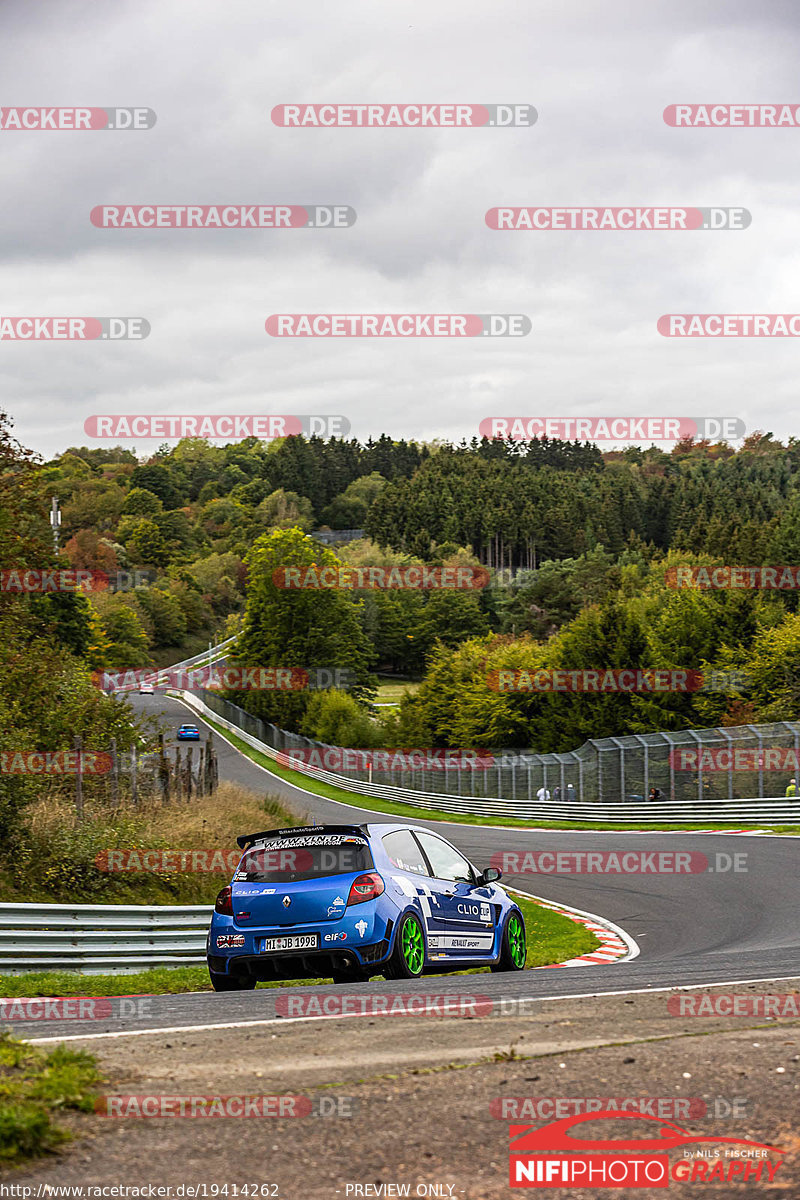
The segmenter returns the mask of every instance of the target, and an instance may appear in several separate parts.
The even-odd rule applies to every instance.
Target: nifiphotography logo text
[[[574,1115],[540,1126],[510,1124],[510,1187],[619,1189],[668,1188],[671,1182],[693,1183],[742,1182],[752,1185],[770,1186],[784,1162],[782,1148],[734,1136],[696,1134],[672,1121],[640,1113],[608,1110]],[[637,1121],[637,1134],[644,1122],[645,1136],[615,1138],[591,1128],[595,1122]],[[681,1152],[671,1160],[668,1151]]]

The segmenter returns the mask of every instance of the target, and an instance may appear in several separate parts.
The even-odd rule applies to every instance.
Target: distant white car
[[[152,684],[146,683],[142,683],[139,688],[139,695],[154,695],[154,688]]]

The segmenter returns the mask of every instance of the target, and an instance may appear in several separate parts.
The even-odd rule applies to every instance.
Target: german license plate
[[[307,950],[319,948],[319,933],[290,935],[265,938],[262,947],[262,952],[266,953],[279,951],[296,950]]]

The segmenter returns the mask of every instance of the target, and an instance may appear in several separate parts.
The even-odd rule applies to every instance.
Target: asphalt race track
[[[613,964],[564,969],[544,969],[511,975],[441,976],[417,981],[387,982],[378,977],[357,987],[380,992],[430,990],[433,978],[437,994],[467,990],[497,997],[545,999],[732,983],[800,978],[800,877],[797,838],[754,835],[521,830],[432,822],[480,868],[498,851],[577,851],[674,850],[702,852],[713,868],[718,863],[731,869],[691,874],[504,875],[505,882],[521,890],[582,909],[614,922],[635,940],[641,953],[634,960]],[[146,1016],[93,1023],[93,1037],[116,1033],[285,1020],[275,1017],[275,1001],[284,989],[260,989],[247,993],[206,993],[153,997]],[[378,813],[333,802],[306,792],[263,770],[214,733],[220,778],[283,797],[301,823],[309,816],[320,822],[381,821]],[[131,697],[137,710],[160,716],[171,735],[183,721],[204,722],[179,702],[160,695],[141,697]],[[48,1028],[48,1042],[76,1035],[74,1022],[52,1022]],[[15,1022],[16,1031],[36,1037],[42,1024]],[[733,855],[745,855],[734,872]]]

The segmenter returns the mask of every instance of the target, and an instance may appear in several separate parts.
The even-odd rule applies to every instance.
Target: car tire
[[[521,913],[517,910],[512,910],[506,918],[503,929],[500,954],[497,963],[491,965],[491,971],[496,972],[502,972],[524,970],[526,958],[526,934],[524,920]]]
[[[423,973],[425,964],[425,935],[421,919],[415,912],[409,911],[404,914],[397,926],[392,952],[384,970],[385,978],[390,980],[419,978]]]
[[[209,970],[210,978],[213,990],[217,992],[223,992],[243,990],[251,990],[255,989],[257,980],[252,976],[248,975],[239,976],[222,974]]]

